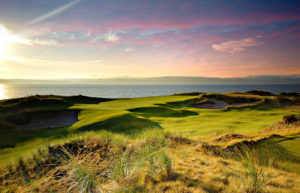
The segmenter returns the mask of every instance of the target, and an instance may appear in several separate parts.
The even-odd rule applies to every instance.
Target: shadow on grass
[[[184,117],[198,115],[198,113],[193,111],[183,110],[175,110],[170,108],[164,107],[140,107],[142,108],[129,109],[128,111],[135,113],[141,116],[149,118],[150,117]]]
[[[250,152],[252,157],[256,157],[258,165],[271,166],[275,168],[296,172],[300,174],[300,160],[299,156],[285,147],[285,146],[281,144],[283,142],[288,143],[298,139],[300,137],[286,137],[277,135],[273,135],[272,137],[258,141],[259,142],[250,141],[246,141],[235,146],[238,153]]]
[[[162,127],[157,123],[148,119],[138,117],[132,114],[127,114],[111,118],[106,120],[89,125],[82,127],[75,131],[76,133],[94,130],[105,130],[113,132],[126,134],[131,135],[135,135],[141,132],[146,129],[157,128],[162,129]],[[16,144],[32,140],[37,138],[52,139],[62,138],[72,133],[67,130],[68,126],[63,126],[65,127],[34,130],[28,130],[24,131],[16,130],[2,131],[1,134],[0,148],[7,148],[14,147]]]
[[[25,142],[37,138],[54,138],[60,136],[66,136],[68,133],[67,126],[56,128],[42,129],[18,130],[19,127],[27,124],[36,120],[47,119],[51,119],[66,113],[63,112],[72,111],[67,109],[76,103],[83,104],[97,104],[102,102],[110,101],[114,99],[99,98],[89,97],[78,95],[80,96],[69,96],[69,97],[53,95],[37,95],[28,97],[4,100],[0,100],[0,149],[3,148],[14,147],[18,143]],[[75,110],[77,112],[79,111]]]
[[[287,137],[277,136],[279,137],[275,137],[268,139],[264,140],[260,142],[253,147],[259,154],[261,156],[262,160],[267,160],[268,157],[274,159],[275,165],[277,161],[280,162],[292,162],[298,164],[300,164],[300,160],[298,156],[295,155],[287,149],[280,144],[282,142],[288,142],[297,139],[297,137]],[[280,167],[279,164],[278,167]]]
[[[151,120],[143,118],[140,118],[132,114],[129,113],[127,114],[115,117],[99,122],[80,128],[76,131],[83,132],[81,131],[100,130],[108,130],[108,131],[121,133],[128,134],[135,134],[140,132],[144,130],[144,129],[157,128],[162,129],[162,127],[157,123]]]

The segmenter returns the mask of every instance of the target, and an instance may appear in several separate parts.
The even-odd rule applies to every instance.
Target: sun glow
[[[7,38],[6,40],[7,34],[7,30],[2,26],[0,26],[0,57],[3,57],[5,54],[5,48],[7,44]],[[0,89],[0,93],[1,95],[1,91]]]
[[[13,34],[11,34],[13,33],[4,26],[0,24],[0,59],[1,59],[5,58],[6,54],[5,52],[8,45],[12,43],[29,44],[31,44],[32,43],[28,40]]]

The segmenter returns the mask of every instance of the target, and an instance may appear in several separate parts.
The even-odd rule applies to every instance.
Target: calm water
[[[39,94],[40,95],[48,94],[63,95],[83,95],[97,97],[120,98],[125,98],[140,97],[151,96],[168,95],[177,93],[197,91],[198,92],[220,92],[243,91],[247,91],[255,89],[264,90],[269,91],[273,93],[288,92],[300,92],[300,85],[294,84],[273,84],[269,85],[247,84],[222,84],[205,85],[201,84],[169,85],[99,85],[87,85],[89,84],[81,85],[73,85],[67,84],[63,85],[45,84],[40,85],[35,84],[17,85],[0,84],[0,99],[14,98],[18,97],[22,97]]]

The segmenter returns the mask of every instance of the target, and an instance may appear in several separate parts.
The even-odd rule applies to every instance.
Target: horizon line
[[[290,77],[295,77],[300,78],[300,74],[295,74],[293,75],[253,75],[237,77],[216,77],[210,76],[212,77],[206,76],[175,76],[177,75],[171,76],[151,76],[147,77],[127,76],[109,77],[89,78],[77,77],[57,78],[45,78],[47,79],[41,78],[0,78],[0,80],[30,80],[35,81],[33,80],[39,81],[37,80],[49,81],[53,81],[72,80],[100,80],[119,79],[142,79],[161,78],[202,78],[221,79],[237,79],[250,78],[269,77],[283,77],[287,78]]]

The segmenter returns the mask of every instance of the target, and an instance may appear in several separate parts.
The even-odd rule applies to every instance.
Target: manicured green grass
[[[290,140],[285,140],[278,142],[278,143],[290,152],[295,155],[299,158],[300,158],[300,154],[299,150],[300,144],[300,135],[292,135],[294,136],[289,136]]]
[[[193,137],[204,137],[208,135],[215,134],[219,134],[228,132],[241,133],[248,133],[258,131],[263,129],[267,127],[273,123],[281,120],[284,115],[294,114],[297,112],[295,110],[279,109],[268,109],[264,110],[248,109],[241,111],[237,110],[223,111],[225,110],[220,110],[192,109],[200,115],[196,116],[192,116],[180,118],[157,118],[152,120],[154,120],[161,124],[160,125],[168,131],[173,132],[183,133],[188,136]]]
[[[160,125],[148,119],[142,118],[140,118],[132,114],[128,113],[129,114],[124,114],[119,116],[111,117],[108,119],[89,125],[82,127],[78,129],[79,131],[98,130],[105,129],[103,130],[108,130],[114,132],[121,133],[125,133],[129,134],[133,132],[137,133],[143,131],[143,129],[157,128],[161,128]]]
[[[142,107],[138,108],[130,109],[129,111],[148,118],[153,117],[185,117],[189,116],[198,115],[198,113],[194,111],[182,110],[178,110],[170,108],[164,107]]]
[[[16,155],[20,155],[32,150],[36,146],[45,144],[57,139],[66,139],[73,133],[90,131],[91,130],[105,130],[127,134],[150,128],[159,128],[172,133],[179,133],[192,138],[202,138],[211,135],[229,132],[242,133],[249,133],[261,130],[267,127],[271,124],[282,119],[283,115],[296,114],[300,111],[290,109],[268,108],[263,109],[249,108],[241,110],[232,109],[226,110],[199,109],[191,107],[193,100],[199,102],[199,96],[191,95],[175,95],[171,96],[147,97],[142,98],[120,99],[113,100],[78,97],[69,97],[69,98],[50,96],[45,98],[56,104],[55,100],[59,100],[63,101],[59,108],[75,109],[80,111],[79,116],[79,121],[72,125],[67,126],[55,129],[43,129],[35,131],[19,131],[13,130],[2,132],[0,138],[2,147],[18,145],[14,148],[1,149],[0,164],[7,161],[7,157],[11,158]],[[44,105],[48,109],[50,108],[39,98],[32,98]],[[17,101],[19,106],[23,106],[29,102]],[[7,106],[12,104],[0,103]]]

